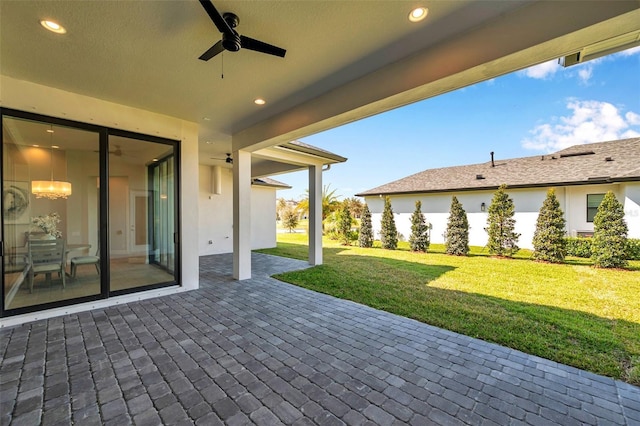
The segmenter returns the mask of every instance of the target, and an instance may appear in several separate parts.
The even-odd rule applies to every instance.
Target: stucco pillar
[[[233,151],[233,267],[233,277],[238,280],[242,280],[251,278],[251,152],[241,151]]]
[[[323,263],[322,242],[322,165],[309,166],[309,264],[314,265],[319,265]]]

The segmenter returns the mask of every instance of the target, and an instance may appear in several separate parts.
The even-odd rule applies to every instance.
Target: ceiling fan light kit
[[[201,4],[218,30],[222,35],[222,39],[216,43],[199,57],[200,60],[207,61],[226,50],[232,52],[237,52],[242,48],[280,57],[284,57],[287,50],[281,48],[240,34],[234,29],[240,22],[239,17],[233,13],[227,12],[221,15],[210,0],[199,0]]]

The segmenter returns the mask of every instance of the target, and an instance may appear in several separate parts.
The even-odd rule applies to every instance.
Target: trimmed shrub
[[[421,210],[421,201],[415,201],[415,209],[411,217],[411,234],[409,240],[411,251],[416,251],[425,252],[428,250],[430,243],[430,238],[429,233],[430,225],[426,223],[425,217]]]
[[[358,241],[360,247],[369,248],[373,246],[373,240],[374,242],[372,223],[371,218],[371,214],[367,204],[364,204],[361,222],[359,233]]]
[[[513,200],[508,195],[505,191],[507,186],[503,183],[494,194],[491,204],[488,210],[488,216],[487,221],[488,227],[484,229],[488,234],[488,241],[487,245],[490,253],[502,256],[513,256],[518,250],[517,241],[520,235],[514,231],[515,223],[514,215],[515,211]]]
[[[624,210],[622,205],[615,197],[613,191],[608,191],[605,195],[600,205],[594,218],[594,235],[592,239],[592,258],[595,267],[610,268],[619,268],[628,266],[627,255],[627,235],[628,229],[624,217]]]
[[[627,259],[632,260],[640,260],[640,239],[627,239],[627,247],[626,251],[627,255]]]
[[[337,224],[336,231],[338,235],[339,239],[343,245],[350,245],[351,235],[352,218],[348,206],[344,205],[337,215]]]
[[[591,249],[591,238],[579,237],[565,237],[566,249],[566,255],[584,258],[590,258],[592,254]]]
[[[381,229],[380,233],[382,248],[393,250],[397,249],[398,239],[398,235],[390,199],[387,195],[385,199],[381,222]]]
[[[538,216],[536,226],[532,243],[534,247],[533,259],[557,263],[562,263],[566,254],[565,227],[565,221],[559,202],[556,197],[554,189],[549,189]]]
[[[453,195],[450,209],[446,232],[445,235],[446,253],[451,255],[466,256],[469,251],[469,226],[466,213],[462,205]]]
[[[590,258],[592,255],[592,239],[583,237],[565,237],[567,252],[567,256],[573,256],[583,258]],[[629,260],[640,260],[640,239],[627,239],[626,250],[626,258]]]

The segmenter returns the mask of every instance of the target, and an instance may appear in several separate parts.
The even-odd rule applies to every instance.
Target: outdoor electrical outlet
[[[214,241],[210,240],[209,239],[208,244],[212,245],[210,244],[213,244],[213,242]]]

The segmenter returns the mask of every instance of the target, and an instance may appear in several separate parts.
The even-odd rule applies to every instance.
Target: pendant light
[[[71,182],[59,181],[54,181],[54,173],[53,166],[54,162],[53,157],[53,151],[54,147],[53,142],[53,134],[54,132],[52,124],[46,132],[50,133],[50,159],[51,179],[48,181],[32,181],[32,194],[34,194],[36,198],[45,198],[53,200],[60,198],[65,199],[72,194]]]

